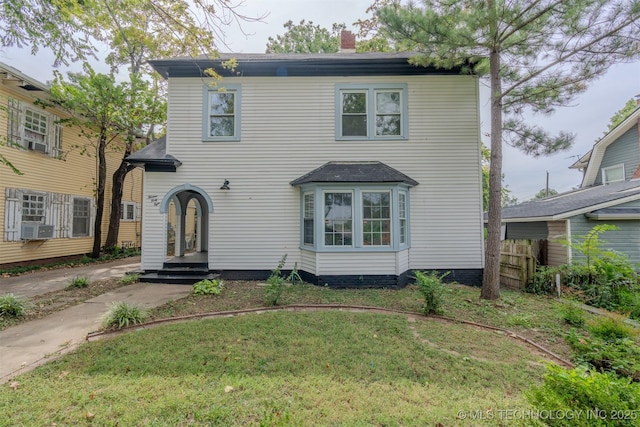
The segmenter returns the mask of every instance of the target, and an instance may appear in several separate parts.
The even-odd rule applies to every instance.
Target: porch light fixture
[[[220,190],[230,190],[229,184],[230,184],[229,180],[225,179],[223,184],[220,188]]]

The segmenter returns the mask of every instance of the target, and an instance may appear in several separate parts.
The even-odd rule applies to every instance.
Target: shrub
[[[583,309],[576,303],[571,301],[568,301],[563,303],[560,307],[560,312],[563,320],[568,324],[572,326],[578,327],[582,327],[585,323],[586,317]]]
[[[555,365],[549,365],[542,385],[532,388],[527,394],[528,401],[533,404],[537,411],[555,414],[559,413],[576,415],[572,417],[547,417],[543,420],[546,425],[553,426],[630,426],[637,425],[637,409],[640,405],[640,383],[633,383],[627,378],[618,378],[611,374],[589,371],[583,368],[567,370]]]
[[[135,283],[139,280],[139,275],[137,274],[126,274],[118,280],[118,284],[129,285]]]
[[[272,306],[278,305],[279,302],[284,289],[284,285],[286,281],[281,275],[282,268],[284,267],[287,257],[286,253],[281,259],[277,266],[266,281],[265,292],[264,296],[266,304]]]
[[[211,280],[205,279],[198,282],[193,285],[193,294],[200,295],[218,295],[222,293],[223,287],[223,282],[218,279]]]
[[[632,326],[626,323],[623,317],[611,315],[599,317],[592,322],[589,323],[588,330],[596,337],[601,339],[606,342],[611,342],[626,339],[632,339],[638,335],[638,331]]]
[[[26,309],[25,302],[20,298],[11,293],[8,294],[0,295],[0,316],[5,317],[19,317],[23,315]]]
[[[425,304],[423,310],[425,314],[437,314],[441,313],[442,294],[444,289],[442,279],[450,273],[439,274],[433,271],[428,273],[419,271],[415,271],[416,283],[425,300]]]
[[[89,279],[86,277],[74,277],[69,283],[67,287],[67,289],[85,288],[89,286]]]
[[[141,308],[135,305],[129,304],[125,302],[114,302],[105,316],[103,323],[104,328],[114,328],[121,329],[128,326],[143,323],[148,316],[147,312]]]
[[[574,333],[568,335],[567,339],[575,353],[574,359],[577,363],[586,364],[602,372],[610,372],[622,377],[628,377],[640,382],[640,347],[631,338],[637,334],[634,328],[626,324],[619,318],[600,318],[597,320],[589,323],[588,328],[592,335],[593,339],[587,339]]]

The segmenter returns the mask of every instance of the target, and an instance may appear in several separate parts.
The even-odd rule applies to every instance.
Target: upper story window
[[[47,154],[51,157],[60,157],[62,154],[62,125],[56,123],[57,119],[55,116],[43,110],[34,108],[29,104],[9,98],[7,108],[8,115],[7,136],[8,144],[30,150],[38,151]]]
[[[233,141],[240,140],[240,86],[236,85],[229,85],[222,88],[205,86],[204,97],[203,136],[203,141]]]
[[[611,166],[602,169],[602,183],[606,184],[614,182],[623,181],[625,180],[624,164],[617,165]]]
[[[386,84],[374,85],[338,85],[336,89],[336,140],[406,139],[408,135],[407,94],[407,84],[390,85]]]

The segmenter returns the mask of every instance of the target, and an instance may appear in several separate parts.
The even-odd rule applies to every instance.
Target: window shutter
[[[21,203],[18,189],[6,188],[5,207],[4,239],[6,241],[20,241],[21,217]]]
[[[50,156],[55,158],[59,158],[63,155],[62,149],[63,127],[61,124],[57,123],[53,119],[52,131],[53,129],[53,134],[50,143],[51,143]]]
[[[21,136],[22,130],[22,114],[20,101],[9,97],[8,102],[7,121],[8,119],[7,128],[7,141],[10,146],[17,146],[27,148]]]

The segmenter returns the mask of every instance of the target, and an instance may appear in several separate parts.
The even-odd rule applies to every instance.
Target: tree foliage
[[[640,19],[640,0],[471,0],[449,1],[427,0],[402,6],[395,0],[377,0],[380,7],[376,9],[377,24],[395,40],[409,40],[420,53],[411,60],[416,65],[460,69],[464,72],[488,77],[491,94],[491,150],[488,236],[481,298],[494,299],[499,297],[499,281],[501,206],[502,144],[506,142],[534,156],[544,155],[570,147],[574,136],[563,132],[552,136],[544,129],[526,124],[522,117],[526,112],[550,114],[558,107],[567,105],[586,89],[588,83],[603,75],[612,63],[634,60],[640,53],[640,44],[637,37]]]
[[[638,103],[633,99],[629,99],[626,104],[611,117],[608,126],[608,132],[612,131],[616,127],[628,117],[632,113],[639,107]]]
[[[314,25],[312,21],[306,21],[303,19],[296,25],[291,19],[282,26],[287,30],[284,34],[274,37],[269,37],[266,49],[266,53],[335,53],[339,51],[340,47],[340,33],[347,28],[344,23],[340,24],[334,23],[331,30],[322,27],[318,25]]]
[[[113,73],[108,75],[97,73],[89,66],[85,64],[85,73],[68,73],[68,81],[58,72],[51,87],[49,100],[38,100],[41,105],[63,109],[69,116],[59,120],[66,125],[79,127],[81,135],[88,139],[89,145],[74,147],[87,155],[96,155],[98,162],[98,172],[96,182],[96,217],[94,223],[94,242],[91,256],[97,258],[100,254],[102,238],[102,218],[105,207],[105,197],[107,173],[107,151],[126,151],[128,130],[141,124],[161,120],[156,115],[158,111],[156,95],[150,88],[150,84],[139,75],[132,75],[131,80],[117,83]]]
[[[547,197],[557,195],[558,191],[552,188],[544,188],[535,194],[531,200],[534,200],[543,199]]]

